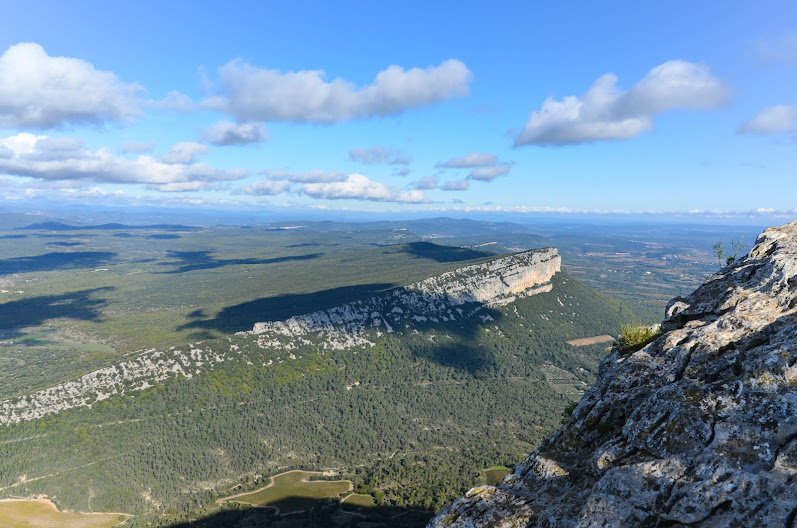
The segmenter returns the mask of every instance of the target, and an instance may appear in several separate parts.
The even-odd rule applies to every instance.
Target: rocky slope
[[[794,527],[797,514],[797,222],[764,231],[747,257],[720,271],[688,297],[675,299],[667,307],[662,336],[640,350],[625,354],[615,348],[605,360],[596,384],[582,399],[567,424],[521,464],[497,487],[477,487],[443,511],[429,525],[433,527],[688,527]]]
[[[413,331],[414,325],[431,321],[435,323],[470,317],[490,318],[487,307],[506,304],[516,299],[551,289],[550,280],[560,268],[561,259],[555,248],[528,251],[498,258],[486,263],[468,266],[364,300],[282,321],[256,323],[252,333],[257,334],[259,347],[290,351],[300,344],[313,346],[321,350],[333,350],[361,346],[371,346],[382,333]],[[167,351],[144,350],[139,357],[89,373],[76,380],[61,384],[24,396],[0,402],[0,426],[36,419],[75,407],[88,406],[111,395],[144,389],[171,377],[180,376],[191,377],[220,363],[233,360],[251,362],[234,344],[214,345],[214,349],[196,342],[184,350],[174,347]]]

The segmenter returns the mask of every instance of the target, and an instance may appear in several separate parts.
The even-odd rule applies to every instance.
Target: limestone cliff
[[[747,257],[720,271],[688,297],[670,302],[660,337],[639,351],[623,354],[616,347],[604,362],[594,387],[581,400],[568,423],[522,463],[497,487],[477,487],[443,511],[429,525],[433,527],[683,527],[794,527],[797,514],[797,222],[764,231]]]
[[[366,299],[282,321],[257,323],[253,330],[260,348],[289,351],[301,346],[312,347],[322,351],[371,346],[384,333],[413,331],[415,325],[428,322],[437,323],[469,318],[483,321],[491,319],[486,307],[509,303],[515,299],[551,289],[550,279],[560,268],[560,257],[554,247],[500,257],[485,263],[468,266]],[[91,405],[112,395],[144,389],[171,377],[190,377],[227,361],[253,362],[235,344],[217,340],[212,345],[196,343],[163,351],[143,350],[138,357],[89,373],[77,379],[26,395],[0,402],[0,426],[36,419],[72,408]]]
[[[325,349],[339,349],[362,345],[372,345],[369,334],[392,333],[395,328],[404,328],[407,322],[443,322],[476,315],[486,306],[506,305],[517,298],[551,290],[550,279],[560,270],[561,258],[554,247],[527,251],[495,259],[487,263],[471,265],[360,301],[351,302],[334,308],[291,318],[285,321],[263,322],[254,325],[253,333],[259,334],[261,347],[291,349],[297,346],[314,344]]]

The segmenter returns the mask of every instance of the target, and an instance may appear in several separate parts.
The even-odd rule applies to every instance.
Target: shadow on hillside
[[[71,247],[83,245],[83,243],[81,242],[74,242],[59,241],[55,242],[47,242],[43,245],[53,246],[66,247]]]
[[[18,239],[27,238],[28,235],[20,234],[7,234],[5,235],[0,235],[0,239]]]
[[[0,327],[4,330],[41,325],[48,320],[59,318],[67,318],[86,321],[95,321],[99,319],[99,310],[107,304],[107,299],[97,297],[100,292],[107,292],[116,289],[112,287],[104,287],[77,291],[60,295],[40,296],[12,301],[0,304]],[[14,336],[19,335],[19,332],[14,332]]]
[[[483,329],[485,318],[490,326],[503,317],[502,313],[482,303],[466,305],[463,309],[467,311],[477,307],[476,313],[469,318],[460,318],[454,321],[434,323],[429,321],[413,324],[422,334],[407,347],[415,357],[435,363],[441,366],[453,368],[477,376],[479,372],[483,372],[495,364],[495,358],[491,348],[479,345],[478,338]]]
[[[492,253],[454,246],[444,246],[435,244],[428,242],[414,242],[398,246],[394,249],[386,250],[384,254],[405,253],[417,258],[430,259],[439,262],[457,262],[480,259],[485,257],[496,256]]]
[[[98,235],[94,234],[83,233],[79,234],[45,234],[35,233],[34,236],[38,238],[78,238],[95,237]]]
[[[178,327],[179,330],[194,329],[199,333],[193,338],[206,338],[209,334],[200,332],[213,330],[227,334],[239,331],[249,331],[258,322],[285,320],[291,317],[327,309],[353,301],[370,297],[394,287],[392,283],[378,283],[362,285],[341,287],[304,294],[288,294],[258,299],[227,307],[220,311],[216,317],[209,319],[203,319],[203,311],[194,311],[188,316],[196,319]]]
[[[211,255],[211,251],[206,250],[194,251],[178,251],[168,250],[166,257],[179,260],[175,263],[163,263],[160,265],[167,266],[176,265],[180,267],[170,271],[162,272],[167,274],[182,273],[196,270],[213,269],[231,265],[254,265],[271,264],[283,262],[309,260],[317,258],[325,253],[315,253],[303,255],[279,257],[267,259],[257,259],[253,258],[237,259],[218,259]]]
[[[25,257],[17,257],[0,260],[0,275],[19,273],[84,268],[94,268],[104,264],[117,256],[116,252],[54,252],[41,255]]]
[[[344,528],[424,528],[435,513],[426,510],[385,506],[378,506],[367,508],[345,509],[341,507],[336,499],[311,500],[308,510],[288,515],[279,515],[271,508],[251,508],[236,510],[226,510],[192,521],[179,522],[168,526],[172,528],[245,528],[252,527],[275,528],[326,528],[333,526]]]

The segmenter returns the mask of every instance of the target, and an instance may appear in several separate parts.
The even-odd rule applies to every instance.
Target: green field
[[[503,466],[492,466],[494,467],[487,468],[483,470],[484,478],[486,484],[491,485],[496,485],[500,483],[503,479],[511,470],[510,468]]]
[[[5,528],[109,528],[119,524],[127,517],[117,514],[97,514],[67,513],[58,511],[50,501],[35,501],[11,500],[9,501],[0,501],[0,527]]]
[[[258,507],[270,507],[277,508],[280,514],[288,514],[308,510],[317,500],[327,498],[334,498],[351,489],[352,483],[344,480],[332,481],[310,481],[309,478],[320,473],[296,470],[274,476],[271,483],[266,487],[251,493],[229,497],[226,501],[245,503]]]
[[[373,497],[367,494],[363,494],[353,493],[345,498],[343,502],[344,506],[351,508],[370,508],[376,505]]]

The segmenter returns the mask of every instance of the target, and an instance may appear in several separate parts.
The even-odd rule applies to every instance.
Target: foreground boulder
[[[748,256],[719,272],[688,297],[675,299],[668,305],[662,335],[639,351],[623,353],[617,346],[605,360],[594,387],[582,399],[567,424],[521,464],[498,486],[477,487],[442,511],[429,524],[434,527],[656,527],[794,527],[797,514],[797,221],[762,233]]]

